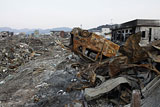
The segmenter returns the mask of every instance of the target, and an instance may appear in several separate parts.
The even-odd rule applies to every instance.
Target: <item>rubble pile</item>
[[[53,46],[55,45],[54,42],[54,37],[50,36],[49,37],[37,38],[24,37],[16,36],[11,36],[13,37],[8,37],[0,41],[0,75],[0,79],[3,78],[4,78],[11,73],[13,73],[22,65],[23,65],[31,60],[33,60],[45,57],[46,56],[55,56],[51,53],[53,53]]]
[[[32,38],[28,37],[23,37],[7,38],[2,42],[0,42],[2,45],[1,50],[7,49],[3,52],[5,53],[19,56],[14,56],[13,64],[18,63],[18,60],[15,60],[16,57],[18,59],[23,58],[19,61],[24,61],[24,63],[20,63],[14,68],[12,72],[9,72],[4,76],[0,78],[0,107],[15,107],[19,106],[30,107],[44,107],[48,106],[61,107],[67,104],[72,104],[76,105],[81,103],[75,101],[77,101],[83,97],[81,91],[74,91],[70,93],[66,92],[67,87],[74,81],[76,80],[75,77],[77,70],[71,67],[71,65],[79,60],[79,58],[66,48],[61,48],[65,46],[60,42],[63,41],[66,45],[69,43],[68,38],[62,38],[52,35],[52,36]],[[11,64],[7,62],[3,67],[6,69]],[[32,57],[30,57],[31,53],[34,53]],[[3,76],[4,75],[3,71],[0,72]],[[36,45],[34,41],[38,41]],[[8,58],[8,55],[3,58]],[[48,50],[47,53],[44,48]],[[34,42],[27,42],[32,41]]]
[[[14,36],[12,35],[15,33],[7,31],[2,31],[4,32],[0,32],[0,40],[2,40],[8,37]]]
[[[3,79],[7,74],[8,72],[12,72],[16,71],[17,68],[23,64],[29,61],[34,56],[34,52],[33,49],[26,44],[22,43],[18,43],[20,44],[15,44],[11,46],[7,46],[1,49],[0,52],[0,73],[2,73],[1,75]]]
[[[157,100],[160,98],[158,90],[154,91],[157,86],[159,90],[160,78],[160,70],[159,66],[160,61],[159,57],[160,53],[160,41],[156,41],[152,43],[145,47],[141,47],[139,44],[141,38],[141,34],[137,32],[137,34],[130,36],[124,45],[119,47],[115,44],[110,42],[106,43],[106,46],[110,44],[110,51],[115,50],[112,55],[107,49],[107,57],[102,56],[101,52],[105,52],[105,50],[101,51],[97,51],[100,57],[95,60],[90,60],[89,54],[86,58],[83,54],[83,49],[76,47],[75,49],[79,49],[82,53],[74,52],[71,46],[74,38],[71,37],[71,43],[68,38],[63,38],[59,36],[52,35],[36,37],[23,37],[7,38],[0,42],[0,44],[6,44],[0,46],[0,65],[0,107],[71,107],[109,107],[124,106],[129,107],[133,100],[133,92],[139,92],[140,100],[142,107],[150,106],[153,104],[150,102],[155,102],[153,107],[157,107]],[[82,37],[80,42],[82,46],[86,45],[83,40],[87,40]],[[85,49],[90,52],[96,52],[94,51]],[[101,38],[100,44],[104,41]],[[100,45],[96,45],[99,49]],[[116,47],[116,50],[111,48]],[[117,53],[117,48],[119,50]],[[80,56],[74,55],[76,54]]]
[[[159,57],[158,57],[160,53],[159,49],[160,42],[158,41],[155,42],[146,47],[142,47],[139,45],[141,38],[141,32],[136,34],[129,37],[124,45],[120,47],[119,51],[118,56],[108,58],[100,62],[95,61],[97,62],[87,64],[85,65],[79,64],[75,66],[79,66],[81,70],[77,74],[77,76],[80,80],[80,82],[75,83],[68,87],[69,92],[70,91],[76,89],[84,90],[84,94],[85,98],[87,101],[89,106],[94,106],[98,107],[108,105],[106,104],[110,104],[113,106],[124,106],[130,103],[131,103],[132,94],[133,90],[137,90],[136,89],[140,90],[141,96],[142,99],[146,98],[150,93],[146,92],[149,88],[145,89],[147,88],[145,87],[152,87],[153,83],[152,83],[155,79],[159,78],[160,73],[159,70]],[[101,101],[102,99],[106,101]],[[101,103],[100,105],[98,104]]]

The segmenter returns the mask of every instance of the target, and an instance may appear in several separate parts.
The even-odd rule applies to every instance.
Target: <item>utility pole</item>
[[[80,26],[81,30],[82,28],[82,23]]]

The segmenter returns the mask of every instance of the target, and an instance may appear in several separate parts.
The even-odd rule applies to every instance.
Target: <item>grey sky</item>
[[[111,23],[111,18],[113,23],[120,23],[134,19],[142,18],[143,19],[160,19],[160,11],[159,13],[160,7],[160,0],[0,0],[0,27],[24,28],[42,28],[67,27],[76,27],[81,25],[82,23],[83,28],[90,28],[95,27],[99,25],[110,23]]]

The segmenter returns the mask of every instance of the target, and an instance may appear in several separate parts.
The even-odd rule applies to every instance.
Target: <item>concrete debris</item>
[[[76,100],[75,100],[70,104],[66,104],[65,107],[85,107],[83,103],[83,102]]]
[[[105,77],[103,76],[97,75],[96,77],[98,80],[99,78],[102,83],[105,82]]]
[[[24,43],[18,43],[20,44],[16,43],[18,44],[14,44],[10,46],[4,46],[0,51],[0,72],[2,72],[2,77],[5,77],[5,74],[7,74],[7,72],[12,72],[16,71],[18,67],[25,63],[26,63],[34,57],[34,53],[33,49],[26,44]]]
[[[43,83],[38,85],[34,88],[38,88],[47,87],[50,85],[46,83]]]
[[[56,93],[59,95],[65,95],[67,93],[62,90],[60,90]]]
[[[113,89],[121,84],[130,84],[130,83],[126,78],[122,77],[118,77],[114,79],[110,79],[106,81],[100,85],[94,88],[85,88],[85,93],[84,93],[86,100],[89,100],[87,101],[95,99],[101,96],[105,93],[107,93]]]
[[[0,40],[5,39],[5,38],[13,36],[15,34],[12,32],[7,31],[3,31],[1,32],[0,33]]]
[[[139,90],[139,99],[135,102],[140,102],[142,107],[147,105],[151,106],[152,102],[155,103],[153,107],[157,107],[158,103],[157,99],[160,99],[159,93],[160,79],[159,75],[160,67],[159,60],[160,52],[160,41],[155,41],[144,47],[140,46],[139,42],[141,38],[141,33],[135,34],[129,37],[124,45],[120,46],[100,36],[78,28],[74,28],[71,33],[71,34],[63,32],[54,32],[50,35],[39,35],[35,37],[18,35],[0,37],[0,107],[55,107],[106,107],[126,106],[134,104],[133,90]]]
[[[2,81],[1,80],[0,85],[5,83],[5,81]]]

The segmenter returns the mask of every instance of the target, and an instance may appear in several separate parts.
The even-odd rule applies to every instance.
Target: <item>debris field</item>
[[[158,107],[158,102],[160,97],[159,93],[160,73],[160,41],[158,40],[153,42],[146,46],[140,47],[141,33],[137,33],[129,37],[126,41],[124,45],[120,46],[100,36],[78,28],[74,28],[71,32],[71,34],[66,37],[62,37],[58,35],[49,35],[37,37],[29,37],[13,36],[0,39],[0,107],[124,107],[136,107],[140,106],[145,107],[149,106]]]

